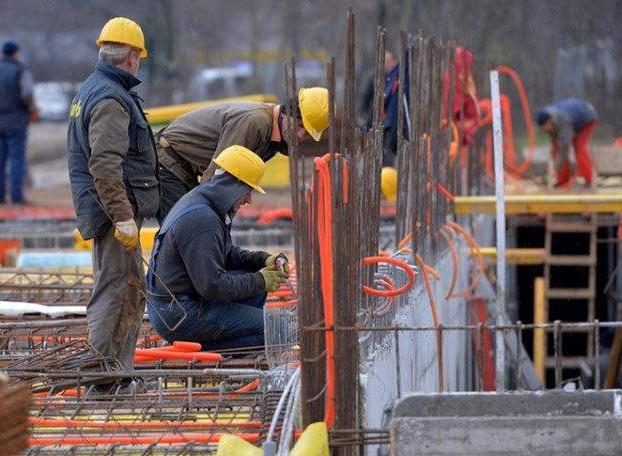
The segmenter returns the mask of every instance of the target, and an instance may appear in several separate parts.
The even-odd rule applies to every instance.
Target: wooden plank
[[[533,350],[534,368],[539,379],[544,385],[545,379],[545,368],[544,363],[546,356],[546,333],[544,329],[535,329],[534,334]],[[544,324],[548,319],[545,298],[545,283],[543,277],[537,277],[534,281],[534,324]]]
[[[549,194],[509,194],[505,196],[505,214],[523,214],[566,213],[564,214],[589,212],[596,213],[622,212],[622,192],[618,193],[598,193],[564,194],[553,193]],[[485,196],[456,196],[454,200],[454,213],[458,215],[466,215],[476,213],[495,214],[495,198],[493,194]]]

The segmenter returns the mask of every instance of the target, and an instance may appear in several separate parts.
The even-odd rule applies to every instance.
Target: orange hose
[[[135,356],[138,362],[143,362],[147,359],[152,360],[177,360],[182,361],[186,360],[191,361],[218,362],[222,361],[222,357],[219,353],[201,352],[194,352],[190,353],[186,352],[180,352],[165,350],[158,348],[153,348],[149,349],[138,349]]]
[[[444,383],[444,367],[443,356],[442,335],[440,329],[440,322],[437,309],[429,277],[429,267],[423,260],[421,256],[417,253],[416,258],[417,264],[422,272],[423,282],[428,298],[432,318],[434,326],[436,329],[435,334],[437,355],[438,375],[438,385],[439,391],[444,391],[445,388]]]
[[[186,421],[159,421],[155,422],[143,421],[128,422],[114,421],[96,421],[80,419],[54,419],[34,417],[29,417],[29,422],[32,426],[45,427],[72,428],[84,428],[121,430],[147,430],[170,429],[201,429],[226,428],[255,429],[261,427],[261,421],[252,421],[236,423],[222,423],[208,422]]]
[[[412,287],[415,277],[415,273],[409,265],[405,262],[396,258],[379,256],[374,256],[372,257],[367,257],[363,259],[363,264],[366,265],[381,263],[391,264],[402,269],[407,275],[407,282],[401,287],[391,290],[379,290],[363,285],[362,289],[368,295],[380,297],[392,297],[397,296],[406,292]]]
[[[291,220],[293,217],[293,212],[292,208],[288,207],[283,207],[264,212],[257,220],[258,224],[270,224],[277,220],[282,219],[287,219]]]
[[[528,137],[528,155],[521,165],[514,170],[517,174],[522,175],[531,167],[535,153],[536,138],[531,117],[531,112],[528,99],[527,94],[521,79],[517,72],[510,67],[505,65],[500,65],[495,69],[500,73],[505,74],[509,76],[513,82],[518,92]]]
[[[297,299],[292,300],[280,301],[269,302],[265,304],[265,308],[270,309],[276,309],[292,307],[296,305],[297,305]]]
[[[483,257],[480,251],[480,247],[476,240],[460,225],[454,222],[448,222],[446,225],[462,236],[469,245],[471,252],[477,259],[478,271],[468,287],[460,292],[454,293],[451,297],[467,298],[471,296],[479,284],[484,274],[484,270],[485,266]]]
[[[453,292],[455,288],[459,274],[459,261],[458,256],[457,249],[454,242],[449,233],[447,228],[443,227],[439,230],[441,235],[445,240],[449,248],[452,261],[452,276],[449,287],[445,295],[445,299],[449,299]]]
[[[202,347],[200,343],[183,341],[174,341],[172,346],[160,347],[160,349],[167,349],[172,351],[187,352],[200,352]]]
[[[162,434],[158,436],[130,436],[126,435],[106,436],[55,437],[31,437],[27,439],[28,446],[42,445],[58,445],[63,446],[72,445],[146,445],[169,444],[200,443],[217,443],[223,434],[217,433],[213,434],[195,433],[187,434]],[[257,443],[260,438],[259,433],[236,433],[237,436],[251,443]]]
[[[528,155],[520,165],[515,162],[515,148],[510,101],[506,95],[501,95],[500,99],[502,112],[504,133],[504,145],[507,161],[506,165],[509,171],[514,174],[514,178],[522,179],[524,174],[532,165],[535,154],[536,137],[531,117],[531,112],[528,99],[527,94],[521,79],[517,72],[508,66],[504,65],[496,66],[497,71],[510,77],[518,93],[527,134],[528,144]],[[492,123],[492,111],[490,99],[480,100],[479,106],[481,110],[485,112],[485,116],[480,121],[480,125],[484,126]],[[491,142],[487,141],[486,149],[487,153],[486,157],[491,154],[492,146]]]
[[[317,229],[318,235],[319,252],[322,259],[320,280],[323,300],[325,324],[330,329],[334,328],[333,299],[333,250],[332,227],[332,192],[329,166],[326,156],[319,158],[314,161],[317,172],[317,182],[316,189],[318,197]],[[325,332],[326,356],[326,397],[324,421],[329,428],[333,426],[335,419],[335,370],[334,347],[334,334],[333,330],[329,330]]]

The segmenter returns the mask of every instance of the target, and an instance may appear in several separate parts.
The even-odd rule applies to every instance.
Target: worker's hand
[[[123,221],[114,223],[115,227],[114,235],[117,240],[124,246],[127,251],[131,251],[136,249],[139,244],[139,230],[137,225],[134,219]]]
[[[269,292],[274,292],[279,288],[281,284],[285,283],[287,279],[287,274],[283,272],[277,270],[273,270],[266,268],[259,271],[262,275],[264,279],[265,285],[265,290]]]
[[[269,269],[276,270],[281,270],[289,275],[289,261],[287,257],[284,253],[281,253],[277,255],[272,255],[267,258],[265,263],[265,267]]]

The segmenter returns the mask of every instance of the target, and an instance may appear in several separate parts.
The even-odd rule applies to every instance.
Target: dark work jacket
[[[20,83],[21,75],[25,69],[21,63],[13,59],[6,57],[0,60],[0,130],[19,129],[26,128],[28,123],[28,107],[21,95]]]
[[[165,218],[156,240],[147,277],[148,290],[152,298],[171,300],[166,287],[175,295],[187,297],[200,301],[237,301],[255,296],[265,291],[265,282],[259,270],[264,267],[268,254],[260,251],[248,251],[235,246],[231,240],[229,214],[237,201],[250,191],[250,187],[225,172],[213,177],[192,190],[181,198]],[[249,271],[246,273],[232,273],[232,271]]]
[[[154,217],[159,207],[159,192],[157,176],[157,162],[155,146],[151,130],[141,106],[138,95],[130,89],[142,82],[131,74],[112,65],[98,63],[93,73],[89,75],[73,100],[70,110],[70,118],[68,134],[68,163],[73,201],[77,216],[78,229],[85,239],[103,235],[109,228],[112,222],[104,210],[96,191],[88,166],[91,153],[89,142],[89,126],[91,112],[96,104],[105,99],[113,99],[119,102],[130,116],[130,121],[128,129],[129,147],[123,166],[123,178],[128,198],[133,208],[135,217]]]
[[[592,104],[584,100],[576,98],[567,98],[555,102],[541,109],[550,115],[556,127],[562,127],[557,124],[565,123],[571,125],[575,133],[579,132],[584,126],[590,122],[597,120],[598,116],[596,111]]]

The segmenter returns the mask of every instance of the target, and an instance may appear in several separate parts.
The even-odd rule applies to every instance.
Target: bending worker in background
[[[550,136],[552,143],[552,156],[554,161],[557,181],[555,186],[560,187],[569,184],[571,177],[571,167],[568,159],[570,144],[574,146],[577,168],[577,173],[583,177],[587,186],[591,185],[593,177],[592,163],[589,152],[588,143],[597,125],[597,114],[595,109],[589,102],[575,98],[569,98],[560,100],[536,111],[536,122],[544,132]]]
[[[137,77],[141,59],[148,57],[143,34],[139,25],[127,18],[117,17],[105,24],[97,41],[99,48],[99,61],[78,92],[71,105],[68,135],[68,156],[69,174],[78,227],[83,239],[94,239],[93,254],[94,286],[92,296],[87,306],[88,338],[91,345],[103,355],[116,358],[125,370],[132,369],[136,342],[144,310],[144,273],[139,238],[139,229],[144,217],[156,216],[159,204],[159,191],[157,177],[157,160],[153,136],[136,93],[131,89],[141,82]]]
[[[204,350],[216,350],[263,345],[264,341],[263,308],[268,291],[274,291],[287,280],[288,273],[276,269],[276,257],[265,252],[242,250],[231,242],[230,230],[232,221],[240,207],[251,203],[251,191],[265,192],[259,185],[266,165],[256,154],[242,146],[234,145],[221,152],[213,162],[219,167],[212,178],[204,182],[181,198],[166,217],[156,238],[147,279],[149,293],[148,310],[151,324],[166,341],[189,341],[201,343]]]
[[[241,145],[255,152],[264,162],[269,160],[279,152],[287,155],[288,147],[283,138],[283,131],[292,122],[284,113],[281,105],[266,103],[242,102],[232,102],[219,104],[186,113],[175,120],[156,135],[160,172],[162,199],[159,217],[160,223],[180,197],[196,187],[200,176],[206,179],[213,175],[216,166],[212,162],[223,150],[232,145]],[[301,142],[308,134],[318,142],[328,125],[328,91],[324,88],[314,87],[300,90],[298,97],[299,112],[302,125],[296,133]]]

